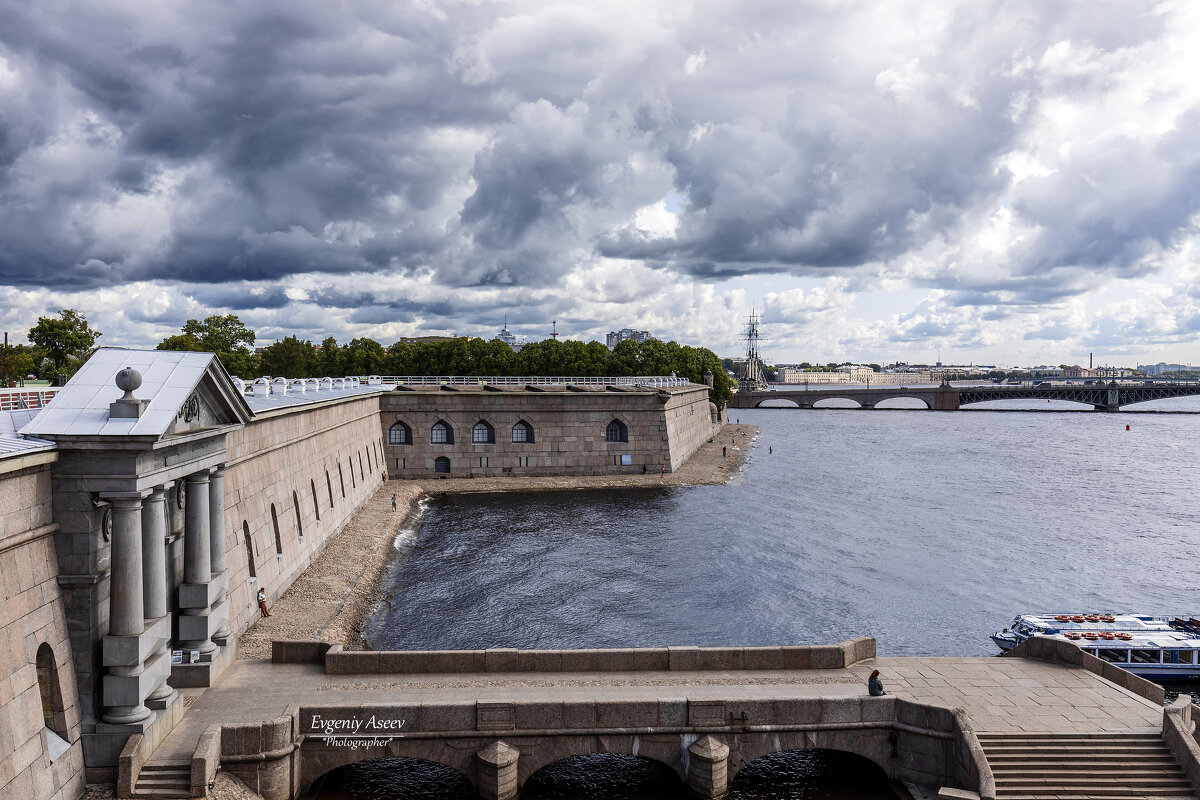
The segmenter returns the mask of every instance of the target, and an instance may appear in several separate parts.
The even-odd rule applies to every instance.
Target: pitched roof
[[[165,434],[185,401],[207,375],[212,379],[219,394],[224,397],[233,421],[246,422],[251,416],[250,410],[235,388],[215,355],[211,353],[141,350],[107,347],[98,349],[45,408],[19,430],[21,434],[36,436],[137,436],[156,437]],[[142,375],[142,385],[133,393],[138,399],[148,401],[148,405],[139,418],[109,419],[109,404],[123,397],[123,392],[114,383],[117,372],[128,366]]]

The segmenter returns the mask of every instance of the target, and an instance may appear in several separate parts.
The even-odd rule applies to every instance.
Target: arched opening
[[[293,491],[294,510],[298,534],[299,539],[303,539],[304,534],[302,523],[302,516],[297,492]]]
[[[451,466],[450,459],[444,456],[442,456],[435,459],[434,465],[435,467],[435,473],[440,474],[449,474],[451,471]]]
[[[315,517],[318,523],[320,520],[320,511],[316,488],[315,487],[315,481],[310,478],[310,488],[313,500]]]
[[[393,445],[411,445],[413,442],[411,428],[403,422],[398,421],[389,427],[388,436],[388,444]]]
[[[344,500],[346,496],[344,482],[344,477],[342,467],[339,461],[338,464],[339,480],[341,495]]]
[[[533,427],[524,420],[520,420],[513,426],[512,433],[512,443],[534,443],[535,440]]]
[[[846,409],[853,409],[862,408],[861,404],[854,400],[842,397],[833,397],[831,398],[823,398],[817,401],[813,404],[813,408]]]
[[[283,550],[280,528],[275,505],[272,503],[270,508],[277,555],[278,558],[282,558]]]
[[[477,795],[469,779],[457,770],[437,763],[413,758],[386,757],[354,763],[333,770],[318,778],[304,796],[310,800],[344,800],[348,798],[436,798],[440,800],[475,800]]]
[[[358,451],[359,473],[359,477],[365,481],[365,472],[363,466],[363,455],[361,450]]]
[[[850,752],[826,749],[788,750],[769,754],[747,764],[739,770],[730,785],[729,800],[755,800],[759,798],[800,797],[860,798],[864,800],[894,800],[901,796],[894,789],[885,772],[870,759]]]
[[[327,483],[327,488],[329,504],[331,509],[334,507],[334,496],[332,490],[331,478],[328,469],[325,470],[325,475]]]
[[[616,753],[598,753],[573,756],[547,765],[533,772],[526,780],[521,790],[521,797],[527,800],[574,800],[578,798],[661,798],[665,800],[688,798],[686,787],[675,772],[664,763],[640,756]]]
[[[353,456],[348,456],[348,465],[350,468],[350,472],[352,480],[352,489],[356,489],[356,480],[354,471],[353,466]]]
[[[446,422],[440,420],[431,427],[430,440],[431,444],[454,444],[453,428]]]
[[[47,742],[51,763],[69,748],[68,731],[65,709],[57,667],[53,650],[48,643],[41,643],[36,653],[36,670]]]
[[[249,576],[251,580],[257,579],[254,559],[253,540],[247,520],[243,520],[243,537],[246,550]]]
[[[486,421],[480,420],[472,427],[472,444],[492,444],[496,441],[493,427]]]
[[[771,399],[763,401],[756,406],[758,408],[800,408],[799,404],[791,400],[779,398],[780,399]]]
[[[879,409],[908,410],[928,410],[930,405],[924,400],[917,397],[909,397],[899,396],[884,399],[875,403],[874,408]]]
[[[605,437],[606,442],[628,442],[628,428],[620,419],[614,419],[606,426]]]
[[[370,471],[374,472],[374,467],[372,454],[372,450],[370,445],[366,448],[367,464]]]

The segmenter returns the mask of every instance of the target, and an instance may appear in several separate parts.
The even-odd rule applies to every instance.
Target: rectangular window
[[[1131,663],[1160,663],[1160,651],[1156,650],[1136,649],[1130,651],[1130,659]]]
[[[628,466],[632,465],[632,460],[631,455],[627,454],[622,454],[620,457],[622,467],[623,466]]]
[[[1189,650],[1165,650],[1163,654],[1164,663],[1181,664],[1190,664],[1194,663],[1193,658],[1193,651]]]
[[[1128,650],[1104,649],[1100,649],[1098,655],[1101,660],[1111,663],[1126,663],[1128,660]]]

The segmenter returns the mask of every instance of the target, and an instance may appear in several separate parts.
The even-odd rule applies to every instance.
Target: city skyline
[[[380,340],[453,333],[493,338],[504,320],[518,337],[543,338],[555,319],[565,337],[603,341],[607,331],[630,327],[734,356],[746,314],[757,306],[769,329],[763,353],[771,361],[963,361],[1012,364],[1107,363],[1191,362],[1200,323],[1197,133],[1200,91],[1186,65],[1200,60],[1200,12],[1187,3],[1079,5],[973,3],[633,4],[600,10],[584,4],[430,2],[401,7],[355,1],[335,15],[322,4],[263,4],[250,8],[120,4],[8,8],[0,50],[0,325],[19,342],[38,317],[74,307],[105,335],[100,344],[151,347],[190,319],[233,312],[265,340],[322,335]]]

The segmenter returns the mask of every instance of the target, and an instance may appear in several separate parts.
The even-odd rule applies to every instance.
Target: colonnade
[[[108,634],[103,639],[103,664],[108,669],[103,679],[103,722],[110,725],[135,725],[149,719],[153,710],[168,708],[178,695],[167,683],[172,671],[171,648],[176,635],[169,607],[170,568],[167,558],[167,539],[173,532],[167,494],[179,482],[167,481],[149,489],[132,492],[102,492],[100,496],[111,503],[112,527]],[[178,588],[177,646],[187,656],[198,652],[200,662],[210,662],[230,635],[226,598],[228,585],[224,541],[224,466],[210,467],[185,476],[180,487],[185,499],[183,581]]]

